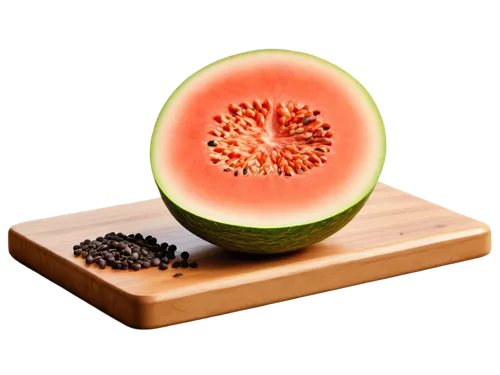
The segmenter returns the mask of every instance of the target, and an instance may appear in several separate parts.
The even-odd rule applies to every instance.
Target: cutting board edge
[[[256,281],[252,283],[187,295],[175,299],[163,301],[151,304],[143,312],[143,321],[140,327],[133,328],[149,329],[161,327],[252,308],[343,288],[383,279],[402,275],[482,257],[488,255],[491,250],[491,238],[489,230],[485,230],[468,237],[457,238],[439,243],[431,243],[415,248],[410,247],[405,251],[397,253],[391,253],[372,258],[365,258],[346,263],[334,264],[322,268],[275,278]],[[273,290],[280,291],[260,303],[253,301],[254,297],[262,292],[264,288],[268,291]],[[312,286],[307,290],[288,290],[288,294],[283,292],[288,287],[282,284],[296,284]],[[188,307],[202,305],[203,298],[209,308],[216,306],[216,310],[207,311],[194,309]],[[172,311],[176,312],[175,317],[166,322],[156,320]],[[248,297],[252,302],[241,299],[236,306],[232,298],[235,295]],[[196,311],[196,316],[179,316],[179,312]],[[336,277],[331,278],[331,273],[336,273]],[[311,278],[311,282],[303,281],[307,278]],[[361,272],[365,273],[363,277],[358,277]],[[378,267],[382,261],[385,267]],[[275,284],[274,289],[270,284]]]
[[[304,272],[257,280],[251,283],[187,294],[176,298],[160,299],[153,296],[142,296],[129,293],[97,277],[89,277],[90,272],[30,240],[17,231],[14,227],[9,230],[9,252],[14,259],[126,325],[138,329],[151,329],[189,321],[288,300],[400,275],[481,257],[491,253],[491,230],[486,224],[477,222],[481,224],[476,234],[441,242],[425,244],[419,248],[409,246],[406,250],[393,253],[383,254],[377,257],[357,259],[350,262],[332,264]],[[237,294],[253,298],[260,292],[259,288],[261,283],[267,283],[266,290],[270,290],[269,283],[277,283],[275,289],[280,291],[277,295],[272,294],[262,300],[249,302],[241,300],[235,305],[230,296]],[[315,282],[306,283],[302,279],[300,283],[317,287],[283,293],[283,283],[293,284],[299,278],[313,278]],[[39,257],[27,256],[23,251],[23,241],[28,241],[39,250]],[[209,298],[207,305],[211,311],[188,307],[200,305],[200,300]],[[364,275],[353,281],[353,270],[365,266]],[[385,261],[385,269],[377,266],[366,273],[366,267]],[[68,267],[73,273],[75,279],[67,280]],[[134,314],[120,314],[127,309],[133,310]],[[336,278],[328,277],[330,273],[337,273]],[[48,256],[52,262],[43,262]],[[386,270],[392,267],[398,271]],[[354,274],[359,276],[359,270]],[[60,272],[53,272],[59,268]],[[218,303],[213,302],[218,298]]]
[[[141,296],[130,293],[94,275],[89,271],[40,245],[19,233],[12,226],[8,233],[8,246],[10,255],[18,262],[86,302],[126,325],[133,328],[139,328],[133,319],[129,319],[131,314],[123,313],[127,309],[134,310],[135,315],[140,314],[141,306],[147,306],[147,301]],[[33,249],[29,255],[22,247],[28,245]],[[72,279],[66,278],[68,274],[72,275]]]

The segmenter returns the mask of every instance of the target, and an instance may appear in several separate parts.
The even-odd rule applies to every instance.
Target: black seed
[[[168,252],[166,256],[167,258],[171,260],[175,259],[175,253],[173,252]]]
[[[180,266],[183,268],[188,268],[189,265],[188,264],[187,260],[183,259],[180,263]]]
[[[224,168],[223,171],[225,172],[229,172],[233,170],[230,168]]]
[[[79,245],[75,245],[73,248],[73,250],[76,250],[81,249],[81,246]]]
[[[148,261],[144,261],[142,265],[143,268],[149,268],[151,267],[151,263]]]
[[[117,263],[116,268],[118,269],[122,269],[123,267],[121,263]]]
[[[278,167],[278,173],[281,177],[282,174],[282,172],[281,168]]]
[[[151,245],[155,245],[157,243],[157,239],[154,237],[150,237],[152,238],[146,239],[147,244]]]
[[[104,237],[111,237],[116,236],[115,232],[110,232]]]
[[[234,173],[234,176],[238,176],[239,173],[237,169]]]
[[[145,239],[145,241],[148,241],[153,238],[151,235],[148,235]]]
[[[161,259],[162,258],[166,255],[164,252],[160,251],[156,253],[155,256],[156,257]]]
[[[101,259],[102,259],[102,256],[94,256],[93,258],[93,262],[95,263]]]
[[[197,268],[198,266],[197,262],[196,261],[192,261],[194,262],[189,263],[189,266],[192,268]]]
[[[82,251],[82,249],[80,248],[74,250],[74,255],[77,256],[81,255]]]
[[[243,173],[245,176],[248,172],[248,169],[246,168],[243,169]]]
[[[82,251],[81,255],[84,259],[85,258],[88,256],[88,252],[84,250],[85,251]]]
[[[170,260],[169,258],[165,257],[161,259],[161,261],[167,264],[169,264]]]
[[[162,248],[160,249],[167,250],[169,245],[167,245],[169,244],[165,242],[160,245],[161,247]]]
[[[161,262],[159,258],[154,258],[151,263],[151,265],[155,267],[160,265]]]
[[[102,269],[104,269],[106,266],[106,261],[104,259],[100,259],[97,264],[98,264],[98,266]]]
[[[116,236],[124,238],[127,237],[122,233],[120,232],[116,234]]]
[[[143,262],[144,261],[140,259],[135,262],[136,263],[137,263],[141,265],[142,267]]]
[[[322,112],[319,110],[314,110],[313,113],[314,116],[316,116],[320,114]]]
[[[164,270],[168,269],[168,265],[165,263],[163,262],[159,264],[159,268],[160,270]]]
[[[139,253],[135,252],[136,253],[133,253],[130,257],[131,260],[136,261],[139,259]]]
[[[137,271],[141,269],[142,268],[141,264],[137,263],[133,263],[131,266],[131,268],[135,271]]]
[[[141,249],[141,253],[143,256],[147,256],[149,254],[149,250],[147,248],[143,248]]]
[[[214,147],[218,144],[214,141],[212,140],[208,142],[207,141],[207,145],[211,147]]]
[[[92,255],[88,255],[86,258],[86,262],[87,264],[91,264],[93,263],[93,259]]]
[[[127,262],[127,264],[131,265],[135,262],[133,260],[129,259],[125,262]]]
[[[177,261],[172,264],[172,268],[178,268],[181,264],[181,263]]]
[[[91,242],[91,240],[89,239],[87,239],[83,242],[87,245],[89,245]]]
[[[127,262],[122,262],[121,265],[121,269],[126,270],[130,267],[129,266]]]
[[[177,273],[172,277],[178,278],[176,277],[181,277],[184,275],[181,273]]]
[[[88,251],[89,247],[89,245],[84,245],[82,248],[83,251]]]
[[[139,233],[135,234],[136,241],[137,240],[144,240],[144,238],[142,234],[140,233]]]
[[[132,254],[132,250],[127,246],[125,246],[123,250],[123,254],[126,256],[130,256]]]
[[[117,247],[118,250],[124,250],[127,245],[125,243],[121,242],[120,242]]]
[[[185,260],[189,259],[190,254],[186,251],[185,251],[181,253],[181,258]]]
[[[175,252],[177,250],[177,246],[173,244],[169,246],[168,249],[169,252]]]
[[[112,249],[116,249],[118,245],[118,242],[116,241],[111,241],[110,243],[109,241],[108,247]]]

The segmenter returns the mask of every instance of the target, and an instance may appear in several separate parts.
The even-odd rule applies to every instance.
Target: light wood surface
[[[248,256],[226,252],[207,243],[186,231],[172,218],[160,199],[141,202],[14,225],[9,232],[9,251],[15,259],[127,325],[137,328],[155,328],[276,302],[479,257],[489,253],[491,245],[490,229],[486,225],[380,183],[371,198],[355,219],[337,234],[318,244],[294,253],[269,257]],[[136,272],[107,269],[101,270],[95,265],[87,266],[82,258],[72,256],[72,246],[87,238],[93,239],[111,231],[127,233],[140,232],[156,236],[159,240],[177,244],[179,250],[188,250],[199,264],[198,269],[170,269],[163,271],[153,268]],[[178,271],[185,275],[179,278],[172,277]]]

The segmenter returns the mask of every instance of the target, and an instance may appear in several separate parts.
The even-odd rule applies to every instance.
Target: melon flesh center
[[[209,160],[214,164],[220,166],[223,172],[232,172],[234,176],[245,176],[268,175],[276,173],[280,176],[290,177],[303,174],[316,167],[320,167],[327,162],[327,156],[332,145],[333,132],[329,123],[323,122],[319,116],[322,112],[317,109],[311,109],[308,105],[290,101],[287,103],[281,102],[274,108],[271,99],[260,100],[256,99],[252,102],[246,101],[239,105],[233,104],[228,105],[228,112],[215,115],[213,119],[217,124],[208,132],[210,139],[207,143]]]
[[[359,83],[343,71],[319,59],[289,52],[271,51],[242,55],[216,63],[199,72],[183,84],[167,103],[159,117],[152,142],[152,162],[156,180],[164,194],[179,207],[196,215],[215,221],[242,226],[267,228],[300,225],[325,219],[343,211],[363,199],[374,186],[380,173],[385,155],[385,135],[379,113],[370,97]],[[308,106],[307,111],[321,110],[314,122],[301,126],[300,105]],[[267,98],[269,102],[268,109],[263,105]],[[259,104],[268,111],[259,110]],[[207,145],[214,140],[214,146]]]

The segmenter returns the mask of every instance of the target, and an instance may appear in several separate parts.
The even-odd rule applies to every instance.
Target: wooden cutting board
[[[9,232],[9,251],[15,259],[127,325],[137,328],[155,328],[226,313],[430,268],[483,256],[489,253],[491,245],[490,229],[486,225],[380,183],[367,204],[353,221],[337,234],[320,243],[294,253],[276,256],[260,257],[229,253],[211,245],[189,233],[176,222],[159,199],[152,200],[24,223],[13,226]],[[188,250],[199,264],[198,269],[169,269],[164,271],[154,268],[139,271],[101,270],[95,265],[87,266],[82,258],[73,256],[72,246],[87,238],[93,239],[111,231],[127,233],[140,232],[156,236],[158,240],[176,244],[180,250]],[[183,272],[183,277],[172,277],[177,272]]]

